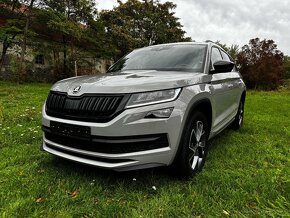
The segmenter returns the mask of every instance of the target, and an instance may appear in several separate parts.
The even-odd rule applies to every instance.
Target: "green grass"
[[[51,85],[39,84],[20,85],[0,82],[0,217],[199,217],[221,217],[225,216],[236,217],[290,217],[290,92],[249,92],[246,99],[244,127],[239,131],[226,130],[219,136],[212,140],[208,158],[203,171],[190,181],[179,180],[170,176],[166,168],[152,169],[121,173],[103,170],[82,165],[61,159],[39,150],[42,136],[41,129],[41,108]],[[156,187],[155,191],[152,186]]]

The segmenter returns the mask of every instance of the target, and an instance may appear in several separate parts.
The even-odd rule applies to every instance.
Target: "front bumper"
[[[127,109],[112,120],[106,123],[97,123],[69,120],[48,116],[43,107],[43,113],[42,122],[44,130],[42,149],[50,153],[68,159],[86,164],[104,168],[113,169],[119,171],[131,170],[151,167],[171,165],[177,150],[183,118],[184,103],[179,100],[175,100],[177,101],[136,108]],[[57,122],[65,124],[89,127],[91,136],[89,142],[79,141],[76,138],[54,137],[49,133],[51,122]],[[144,118],[149,111],[151,111],[170,107],[174,108],[170,117],[165,119],[148,118]]]

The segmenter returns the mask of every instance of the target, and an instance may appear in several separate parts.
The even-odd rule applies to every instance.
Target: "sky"
[[[285,54],[290,55],[290,0],[205,0],[169,0],[177,5],[175,16],[179,18],[184,30],[186,31],[186,35],[191,37],[194,41],[201,41],[210,40],[215,41],[219,40],[227,45],[236,44],[242,46],[248,43],[250,39],[257,37],[261,39],[273,39],[278,46],[278,49],[282,51]],[[118,5],[116,0],[96,0],[98,9],[112,9],[113,7]],[[161,0],[161,2],[165,2],[167,0]]]

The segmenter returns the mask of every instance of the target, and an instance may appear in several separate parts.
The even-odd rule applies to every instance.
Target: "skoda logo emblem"
[[[74,94],[78,93],[81,89],[81,86],[78,86],[74,88],[73,91]]]

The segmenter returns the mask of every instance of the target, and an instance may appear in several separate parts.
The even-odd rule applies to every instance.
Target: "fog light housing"
[[[156,110],[148,112],[146,116],[144,117],[147,118],[169,118],[173,110],[173,106],[172,108],[168,108]]]

